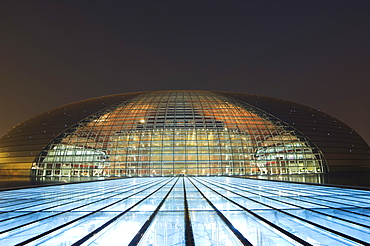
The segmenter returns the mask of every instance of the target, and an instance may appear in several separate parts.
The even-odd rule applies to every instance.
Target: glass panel
[[[317,227],[312,226],[306,222],[295,219],[277,211],[265,210],[256,210],[255,212],[259,215],[276,225],[306,241],[310,243],[316,244],[333,245],[356,245],[355,243],[351,243],[351,241],[345,238],[339,236],[333,233],[329,232]]]
[[[63,216],[58,216],[39,221],[37,220],[32,223],[32,224],[18,228],[6,233],[6,237],[0,238],[0,245],[14,245],[28,239],[38,235],[42,232],[47,231],[55,227],[63,224],[73,220],[84,215],[85,213],[74,212],[70,212],[62,215]]]
[[[84,244],[85,245],[108,245],[112,246],[119,245],[128,245],[152,213],[148,212],[130,212],[121,217],[121,218],[112,224],[100,233]]]
[[[237,230],[242,233],[245,238],[254,245],[297,245],[297,242],[282,233],[260,221],[255,218],[249,214],[243,211],[234,211],[230,212],[226,211],[224,214]]]
[[[89,216],[62,228],[62,229],[49,234],[46,236],[34,241],[27,245],[70,245],[80,239],[87,234],[91,232],[103,224],[110,219],[119,213],[114,213],[110,212],[110,213],[104,212],[106,213],[96,213]]]
[[[198,211],[196,212],[191,212],[190,214],[192,223],[193,231],[195,232],[194,237],[195,245],[243,245],[236,237],[216,214],[216,212],[202,211]]]
[[[178,175],[241,175],[270,174],[319,173],[323,171],[323,159],[318,149],[307,139],[289,126],[272,116],[246,103],[221,94],[203,91],[164,91],[141,94],[132,99],[111,106],[90,116],[69,129],[51,142],[36,159],[33,168],[35,175],[42,176],[170,176]]]
[[[154,220],[148,229],[143,237],[140,241],[139,245],[181,245],[185,245],[185,235],[184,212],[161,212],[156,215]]]
[[[139,244],[144,245],[148,244],[161,245],[185,244],[185,213],[184,186],[186,190],[186,197],[195,243],[201,245],[241,245],[239,240],[199,192],[197,188],[205,195],[242,235],[254,245],[297,245],[294,236],[312,245],[365,245],[370,243],[368,235],[369,228],[368,202],[365,198],[370,195],[370,191],[270,181],[225,177],[188,177],[166,178],[130,178],[13,190],[0,192],[0,197],[18,204],[13,207],[4,205],[0,216],[0,245],[14,245],[37,236],[43,235],[26,245],[69,245],[88,235],[92,236],[82,245],[128,245],[146,222],[151,222]],[[148,220],[175,182],[177,182],[153,220]],[[310,208],[307,204],[320,204],[328,199],[337,201],[330,201],[330,207],[318,205],[317,208]],[[351,201],[344,209],[340,198],[345,196],[344,202]],[[244,197],[234,193],[246,194]]]

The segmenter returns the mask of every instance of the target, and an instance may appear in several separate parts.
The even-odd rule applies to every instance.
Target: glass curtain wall
[[[32,169],[32,174],[38,176],[164,176],[187,175],[241,175],[319,173],[324,171],[324,161],[321,153],[308,139],[283,122],[251,105],[217,93],[201,91],[164,91],[142,94],[133,99],[116,104],[85,119],[69,129],[51,142],[36,159]]]

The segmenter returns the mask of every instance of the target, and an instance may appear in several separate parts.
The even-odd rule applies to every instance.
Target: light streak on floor
[[[370,191],[317,185],[224,177],[176,177],[172,178],[134,178],[110,180],[0,191],[0,245],[179,245],[370,245]]]

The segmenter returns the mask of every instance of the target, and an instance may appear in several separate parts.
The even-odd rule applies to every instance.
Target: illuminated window
[[[164,91],[142,94],[133,99],[112,106],[94,114],[72,127],[67,131],[53,140],[36,159],[37,175],[42,176],[163,176],[186,175],[246,175],[312,173],[323,172],[323,160],[321,152],[307,139],[294,129],[278,119],[244,102],[217,93],[200,91]]]

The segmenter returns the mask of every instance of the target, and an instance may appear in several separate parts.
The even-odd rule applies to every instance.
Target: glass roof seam
[[[194,183],[191,178],[187,178],[207,202],[214,210],[217,214],[227,226],[244,245],[252,245],[244,236],[244,235],[237,230],[231,223],[222,213],[221,211],[216,208],[216,207],[204,194]]]
[[[332,229],[321,225],[302,218],[298,216],[296,216],[283,210],[279,209],[267,204],[264,204],[252,198],[247,197],[234,191],[228,190],[230,192],[238,195],[247,199],[264,205],[265,206],[269,207],[269,208],[284,214],[292,217],[298,220],[298,221],[302,221],[311,225],[322,229],[327,231],[331,233],[342,237],[353,241],[357,243],[367,243],[363,241],[348,235]],[[234,202],[220,193],[210,188],[211,189],[218,194],[222,196],[228,200],[234,203]],[[268,197],[256,193],[254,193],[260,197],[264,197],[271,200],[275,200],[275,199]],[[215,185],[222,189],[225,189],[221,187],[223,186]],[[238,204],[238,206],[245,208],[244,207]],[[210,181],[204,181],[208,183]],[[222,185],[228,185],[223,183]],[[296,205],[295,205],[293,206],[300,207]],[[304,208],[303,208],[305,210],[309,210]]]
[[[329,216],[329,215],[315,210],[292,203],[285,201],[280,200],[273,197],[271,197],[259,194],[260,197],[264,197],[268,199],[272,200],[289,205],[297,207],[299,209],[306,210],[315,213],[320,214],[325,216]],[[345,219],[338,217],[339,216],[330,215],[331,218],[343,221],[349,223],[354,224],[358,226],[363,227],[370,229],[370,226],[365,225],[360,223],[355,222]],[[304,201],[302,202],[314,204],[316,205],[323,206],[327,208],[335,208],[326,205],[322,205],[317,203]],[[290,200],[302,201],[297,198],[295,197],[289,197]],[[271,192],[267,192],[265,189],[264,192],[269,193],[273,195],[273,193]],[[257,194],[258,193],[250,192],[251,193]],[[237,188],[240,190],[240,187]],[[340,210],[340,208],[337,209]]]
[[[213,189],[203,183],[204,181],[198,178],[191,178],[201,183],[209,189],[211,190],[225,199],[236,205],[242,209],[267,225],[271,227],[288,237],[303,245],[311,245],[299,237],[293,234],[278,226],[259,215],[243,206],[236,202],[232,200]],[[255,202],[268,206],[258,201],[245,197],[243,197]],[[235,192],[227,190],[230,192],[235,193]],[[270,208],[275,210],[272,206]]]
[[[143,225],[135,236],[131,241],[129,244],[129,246],[133,246],[138,245],[141,239],[142,238],[152,222],[154,218],[158,213],[160,209],[169,195],[172,191],[179,179],[178,177],[170,189],[161,201],[157,207],[146,221],[144,225]]]
[[[62,228],[66,226],[76,222],[93,214],[97,213],[101,211],[105,208],[113,205],[123,200],[125,200],[143,191],[143,190],[137,192],[115,202],[97,210],[91,212],[66,223],[62,225],[58,226],[40,234],[20,243],[20,245],[23,245],[39,239]],[[74,210],[87,205],[80,205],[82,206],[65,211],[46,217],[42,219],[41,220],[43,220],[63,214],[64,214],[73,210]],[[149,195],[138,202],[122,213],[121,216],[126,212],[144,200],[152,194],[149,194]],[[153,185],[146,188],[144,190],[150,189],[152,187],[156,186],[157,184],[156,182],[152,182],[154,183]],[[29,224],[36,223],[34,222],[30,222],[30,223],[22,225],[22,227],[27,225]],[[39,219],[38,221],[36,221],[36,222],[41,221]],[[171,181],[169,179],[169,181],[167,183]],[[5,231],[1,232],[4,233]]]
[[[196,186],[230,222],[236,228],[254,245],[271,243],[282,244],[283,240],[290,245],[298,245],[297,241],[256,217],[254,213],[272,224],[299,237],[308,244],[320,243],[330,245],[346,244],[351,245],[369,245],[370,239],[367,234],[370,217],[368,212],[370,191],[323,186],[228,177],[183,177],[177,178],[138,178],[105,180],[97,182],[91,182],[13,190],[0,192],[1,198],[10,201],[35,201],[27,211],[7,208],[0,210],[10,219],[0,221],[1,234],[0,245],[24,245],[25,240],[32,240],[31,245],[55,245],[59,242],[75,243],[91,232],[89,225],[94,225],[95,230],[143,198],[142,204],[127,211],[124,217],[118,218],[84,243],[93,243],[97,245],[108,244],[107,240],[113,240],[112,234],[122,237],[122,226],[127,226],[127,223],[139,223],[126,238],[129,243],[167,194],[170,194],[141,240],[143,244],[149,239],[153,244],[161,245],[157,239],[174,231],[177,237],[167,242],[186,242],[186,217],[185,206],[188,201],[188,214],[196,242],[224,243],[228,240],[238,240],[231,231],[190,181],[191,180]],[[309,204],[328,198],[329,202],[340,202],[342,197],[352,197],[353,204],[344,206],[339,203],[323,203],[327,208],[311,208]],[[65,207],[58,202],[69,194],[80,195],[80,203],[70,202],[73,206]],[[41,208],[37,201],[55,206],[63,206],[47,211]],[[308,202],[309,209],[304,209],[297,199]],[[274,190],[281,190],[284,194],[297,193],[293,196],[287,195],[279,196]],[[293,209],[278,206],[285,203],[294,205]],[[5,229],[14,228],[20,225],[25,225],[6,233]],[[174,189],[168,193],[175,180],[178,180]],[[343,218],[338,224],[333,216]],[[317,227],[314,223],[322,225],[326,229]],[[265,204],[262,209],[257,202]],[[343,233],[349,237],[343,237],[340,233]],[[84,203],[84,208],[77,209]],[[312,219],[313,224],[306,222]],[[49,216],[58,213],[56,217]],[[137,216],[142,216],[139,222]],[[206,217],[207,212],[212,216]],[[171,225],[170,220],[176,223]],[[163,228],[166,224],[170,227]],[[245,192],[257,192],[251,194]],[[53,198],[46,200],[42,198]]]
[[[73,244],[71,245],[74,246],[81,245],[81,244],[86,242],[113,223],[114,222],[125,214],[133,208],[141,203],[154,194],[165,186],[173,180],[175,178],[171,178],[166,183],[166,180],[160,181],[162,182],[160,183],[165,182],[165,183],[154,191],[143,198],[141,199],[133,205],[128,208],[124,211],[119,214],[108,221],[101,226],[91,232]],[[141,191],[138,192],[133,194],[126,198],[125,199],[140,193]],[[148,190],[149,188],[157,186],[156,184],[153,185],[143,190]],[[112,206],[112,204],[111,204],[110,204],[105,207]],[[98,210],[101,211],[102,209]]]
[[[186,245],[191,246],[195,245],[194,241],[194,237],[193,233],[192,224],[190,218],[189,210],[188,205],[187,197],[186,193],[185,180],[183,179],[182,178],[184,202],[184,207],[185,211],[184,211],[185,229],[185,241]]]
[[[17,218],[29,215],[29,214],[39,212],[43,212],[47,210],[52,208],[61,206],[65,204],[69,204],[76,202],[77,200],[76,201],[64,203],[64,204],[57,204],[57,205],[42,209],[38,210],[34,210],[30,213],[2,220],[0,222]],[[40,206],[40,205],[52,203],[55,201],[53,200],[50,202],[49,202],[33,205],[24,208],[20,208],[22,209],[36,207]],[[76,207],[72,209],[67,211],[68,212],[90,204],[95,203],[96,202],[91,202],[78,207]],[[86,191],[80,191],[73,195],[81,198],[81,193],[83,193]],[[150,182],[147,182],[143,184],[138,184],[131,186],[133,187],[146,185],[146,184]],[[16,211],[21,209],[19,209],[15,210],[9,211],[4,211],[1,213],[18,212]],[[93,197],[97,197],[101,195],[98,193],[93,193],[96,195],[88,198],[90,199]],[[66,200],[70,200],[70,198],[66,198],[62,199],[58,199],[58,201]],[[103,194],[108,194],[115,191],[107,191]],[[122,188],[112,187],[115,189],[113,190],[118,190]],[[123,191],[125,192],[118,193],[121,194],[125,193],[128,191]],[[105,199],[109,198],[110,197],[106,197]],[[117,195],[112,195],[114,196],[118,195],[116,194]],[[154,183],[154,182],[155,181],[151,182]],[[59,196],[61,196],[60,193]],[[68,192],[70,191],[65,191]],[[54,198],[49,198],[52,199]]]

